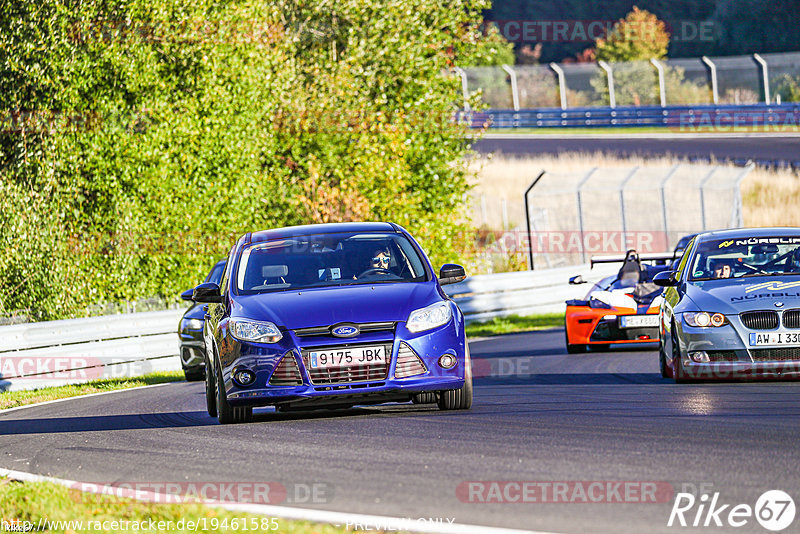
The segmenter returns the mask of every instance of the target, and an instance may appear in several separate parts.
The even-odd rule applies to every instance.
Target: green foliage
[[[485,25],[485,34],[481,39],[477,41],[474,52],[460,61],[461,66],[491,66],[514,65],[515,59],[514,46],[500,32],[496,24],[490,24]]]
[[[452,0],[442,2],[357,0],[253,3],[245,1],[123,0],[63,4],[57,0],[3,3],[0,8],[0,154],[0,313],[23,309],[39,320],[83,314],[89,305],[159,295],[170,298],[200,280],[215,261],[225,255],[238,235],[251,230],[313,222],[357,220],[394,220],[420,237],[436,263],[454,260],[459,256],[463,199],[468,188],[463,127],[451,121],[461,91],[458,78],[442,75],[465,58],[503,56],[497,43],[484,46],[485,35],[475,31],[486,3]]]
[[[604,38],[598,39],[596,45],[597,59],[609,62],[624,62],[660,59],[666,56],[670,36],[666,29],[665,24],[651,13],[634,6],[632,10],[625,18],[618,21],[614,26],[611,32]]]
[[[800,77],[793,77],[788,74],[784,74],[774,83],[775,93],[780,95],[783,102],[800,102]]]

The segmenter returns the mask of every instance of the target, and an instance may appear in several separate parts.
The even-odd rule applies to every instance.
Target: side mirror
[[[569,280],[569,284],[572,285],[578,285],[586,283],[586,282],[582,277],[582,275],[576,275],[578,276],[571,277]]]
[[[445,264],[440,268],[439,283],[442,285],[457,283],[463,281],[466,277],[465,269],[461,266],[456,264]]]
[[[192,298],[195,302],[204,303],[222,303],[222,298],[219,287],[216,283],[210,282],[206,282],[199,285],[193,289]]]
[[[181,299],[187,301],[193,301],[193,294],[194,288],[185,291],[180,294]]]
[[[678,285],[678,281],[676,277],[677,273],[674,271],[663,271],[656,274],[653,278],[653,283],[658,286],[663,287],[670,287]]]

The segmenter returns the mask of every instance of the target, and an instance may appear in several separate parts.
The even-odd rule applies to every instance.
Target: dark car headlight
[[[409,316],[406,327],[409,331],[414,333],[424,331],[446,324],[452,318],[452,312],[447,302],[440,302],[430,306],[412,311]]]
[[[701,327],[705,328],[710,327],[721,327],[728,323],[727,319],[722,313],[698,312],[683,312],[683,318],[688,325],[694,327]]]
[[[232,335],[239,340],[246,341],[266,343],[275,343],[281,340],[283,336],[280,330],[274,323],[266,321],[257,321],[245,319],[233,319],[229,322]]]

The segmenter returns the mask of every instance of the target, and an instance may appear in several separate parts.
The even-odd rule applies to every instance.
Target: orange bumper
[[[592,308],[588,306],[572,306],[568,305],[566,311],[566,329],[567,343],[575,345],[597,345],[650,343],[658,341],[658,327],[643,327],[623,329],[618,327],[618,316],[637,316],[636,310],[625,308]],[[658,315],[659,311],[658,307],[649,308],[646,315]]]

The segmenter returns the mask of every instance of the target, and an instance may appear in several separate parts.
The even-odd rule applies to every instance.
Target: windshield
[[[218,285],[220,284],[222,276],[224,272],[226,264],[225,262],[218,262],[212,269],[205,281],[208,282],[212,282]]]
[[[690,281],[733,278],[800,274],[800,237],[787,237],[766,237],[704,241],[698,244],[696,253],[692,261]]]
[[[254,244],[244,249],[240,257],[236,277],[236,286],[238,294],[244,294],[334,286],[385,283],[420,282],[427,279],[423,261],[409,240],[404,235],[383,233],[338,233],[296,237]]]

